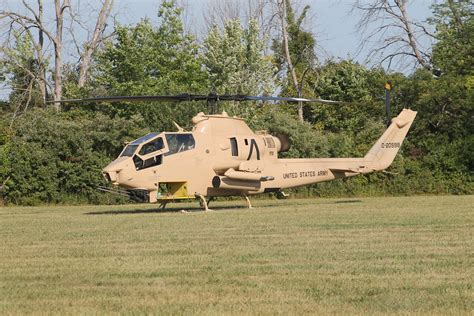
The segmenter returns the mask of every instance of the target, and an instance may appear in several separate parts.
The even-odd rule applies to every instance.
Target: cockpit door
[[[163,159],[164,153],[168,152],[168,147],[165,140],[164,135],[161,134],[160,136],[156,135],[157,137],[145,139],[147,140],[141,144],[136,152],[133,157],[134,164],[137,171],[157,166],[163,164]]]

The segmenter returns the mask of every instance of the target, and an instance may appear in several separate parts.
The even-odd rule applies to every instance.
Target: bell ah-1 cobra
[[[340,178],[349,177],[386,169],[391,165],[416,115],[415,111],[403,109],[398,116],[392,119],[387,129],[371,148],[363,158],[325,158],[281,159],[277,155],[290,149],[289,138],[281,135],[273,136],[264,131],[253,132],[242,118],[229,116],[225,111],[219,114],[209,114],[199,113],[192,118],[193,131],[186,131],[177,125],[178,132],[150,133],[127,144],[118,157],[102,170],[104,177],[111,183],[129,192],[135,190],[147,192],[147,198],[150,203],[160,202],[164,208],[171,201],[199,198],[204,209],[208,211],[208,202],[215,197],[232,196],[244,196],[250,208],[249,195],[273,192],[284,195],[282,190]],[[198,100],[207,101],[210,106],[210,113],[217,112],[217,101],[276,101],[338,103],[338,102],[319,99],[232,95],[198,95],[182,94],[167,96],[121,96],[66,100],[61,102],[118,102],[149,101],[187,101]]]

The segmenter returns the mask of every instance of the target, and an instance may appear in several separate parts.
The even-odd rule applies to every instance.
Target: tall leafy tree
[[[204,42],[202,57],[203,64],[209,75],[210,85],[211,89],[220,94],[250,94],[248,95],[272,94],[275,89],[273,77],[274,70],[271,57],[264,54],[265,41],[260,36],[259,28],[255,20],[251,20],[245,29],[239,19],[226,21],[222,31],[216,25],[211,28]],[[253,103],[248,102],[225,107],[231,114],[238,115],[247,119],[251,125],[256,124],[259,118],[254,114],[257,109]]]
[[[13,48],[3,48],[8,52],[9,60],[4,62],[7,74],[6,83],[13,89],[9,96],[9,102],[11,105],[15,116],[19,115],[30,107],[37,105],[43,105],[43,102],[40,91],[41,79],[41,68],[35,56],[34,49],[29,34],[21,34],[16,32],[13,36],[14,40]]]
[[[317,105],[311,108],[311,112],[307,111],[307,119],[319,128],[336,132],[357,133],[364,129],[368,121],[383,122],[384,105],[381,99],[383,92],[382,83],[384,82],[386,75],[384,71],[380,69],[369,69],[359,64],[349,60],[344,60],[339,62],[329,61],[324,65],[318,69],[319,74],[316,80],[310,82],[310,86],[314,89],[314,93],[325,99],[335,100],[347,102],[336,106],[332,105]]]
[[[429,20],[435,25],[437,31],[436,36],[438,40],[433,49],[433,58],[435,65],[441,72],[464,76],[469,75],[471,79],[474,74],[474,5],[472,1],[462,0],[456,1],[450,0],[433,5],[434,17]]]
[[[187,92],[192,93],[201,93],[207,91],[207,74],[202,68],[198,56],[198,46],[193,36],[185,33],[181,17],[182,9],[176,6],[175,1],[163,1],[158,12],[160,23],[158,27],[153,26],[149,20],[143,20],[134,26],[116,26],[116,38],[107,43],[105,47],[96,60],[97,72],[95,76],[96,92],[105,92],[110,94],[123,95],[172,94]],[[147,123],[155,128],[162,128],[171,127],[170,116],[184,124],[200,105],[191,106],[187,104],[175,105],[160,104],[151,106],[146,104],[137,104],[132,106],[120,106],[107,108],[113,113],[124,116],[130,116],[140,112],[146,119]]]
[[[204,42],[203,63],[209,73],[210,85],[217,92],[223,94],[269,94],[273,92],[275,88],[272,76],[273,72],[273,67],[271,57],[264,54],[264,41],[259,36],[260,32],[256,20],[251,20],[245,30],[239,19],[227,20],[222,31],[215,24],[210,30]]]
[[[424,69],[419,69],[407,78],[399,82],[395,96],[395,101],[418,111],[418,115],[409,137],[407,146],[410,159],[407,162],[407,173],[425,178],[427,182],[418,184],[425,190],[429,191],[433,190],[446,191],[455,193],[472,192],[472,178],[474,167],[473,153],[474,143],[474,138],[472,134],[474,118],[474,91],[472,83],[474,65],[472,57],[473,48],[472,37],[472,19],[473,5],[467,1],[446,0],[433,6],[434,16],[430,21],[435,25],[437,42],[432,48],[432,61],[436,76]]]

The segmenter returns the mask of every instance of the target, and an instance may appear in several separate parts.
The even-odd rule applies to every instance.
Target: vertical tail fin
[[[370,169],[375,170],[384,170],[390,166],[399,150],[415,118],[417,112],[407,109],[403,109],[401,113],[397,117],[392,119],[392,123],[365,156],[365,160],[370,161]]]

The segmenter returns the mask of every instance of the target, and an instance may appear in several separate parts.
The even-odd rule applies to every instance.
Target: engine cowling
[[[290,141],[288,136],[284,134],[277,134],[276,136],[270,135],[263,135],[261,136],[264,140],[268,149],[276,149],[277,152],[285,152],[289,150],[291,146]]]
[[[284,134],[278,134],[275,136],[271,136],[275,139],[277,139],[277,141],[279,144],[279,146],[277,146],[277,151],[280,152],[287,152],[291,147],[289,136]]]

